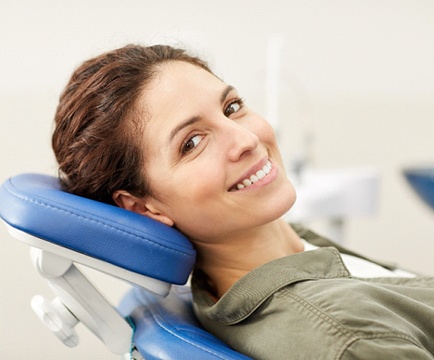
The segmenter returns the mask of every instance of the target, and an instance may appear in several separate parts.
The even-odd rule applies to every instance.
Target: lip
[[[243,180],[248,178],[255,173],[263,168],[268,161],[269,161],[273,164],[272,169],[270,173],[262,179],[255,183],[251,185],[245,189],[234,191],[236,192],[258,187],[270,182],[275,176],[276,170],[275,166],[271,159],[268,158],[268,155],[263,158],[257,163],[251,167],[244,174],[238,178],[238,180],[231,185],[228,190],[229,191],[239,183],[242,183]]]

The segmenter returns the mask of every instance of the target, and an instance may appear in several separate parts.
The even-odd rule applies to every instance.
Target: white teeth
[[[271,164],[269,160],[264,167],[263,169],[266,174],[268,174],[271,170],[272,165]]]
[[[250,178],[243,180],[242,183],[237,184],[236,186],[238,190],[241,190],[264,178],[271,171],[272,165],[270,161],[268,161],[265,166],[254,174],[250,176]]]
[[[256,174],[256,175],[258,178],[260,180],[266,176],[266,174],[263,170],[259,170]]]
[[[252,184],[252,183],[249,179],[246,179],[243,181],[243,185],[248,186]]]

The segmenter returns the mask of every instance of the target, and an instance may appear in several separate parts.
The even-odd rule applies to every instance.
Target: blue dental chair
[[[80,321],[91,330],[107,347],[110,351],[127,359],[190,359],[250,359],[235,351],[200,327],[192,313],[191,294],[188,286],[183,286],[187,281],[195,261],[195,252],[190,243],[179,231],[142,216],[116,207],[76,196],[62,191],[56,178],[38,174],[22,174],[9,179],[0,188],[0,216],[12,236],[30,245],[32,261],[40,275],[46,278],[56,297],[51,301],[36,295],[31,302],[32,308],[43,322],[66,346],[76,346],[79,340],[74,326]],[[106,300],[77,268],[75,263],[87,266],[121,279],[133,285],[116,309]]]

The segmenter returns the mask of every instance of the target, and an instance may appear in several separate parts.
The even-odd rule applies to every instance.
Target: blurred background
[[[434,276],[434,214],[411,190],[402,175],[402,168],[434,164],[434,1],[412,0],[299,0],[278,0],[266,2],[259,0],[200,0],[48,1],[0,0],[0,182],[21,172],[40,172],[56,175],[56,167],[50,144],[53,117],[59,94],[75,67],[87,58],[130,42],[146,44],[162,42],[185,47],[208,60],[215,72],[227,82],[235,85],[249,106],[265,116],[272,113],[289,170],[308,168],[324,171],[344,169],[372,169],[377,181],[373,211],[339,218],[341,240],[346,246],[377,259],[397,262],[407,269]],[[51,298],[50,290],[32,267],[27,246],[11,238],[2,225],[0,231],[0,359],[116,359],[88,331],[79,325],[80,346],[69,350],[45,329],[30,309],[30,297],[39,293]],[[89,275],[115,304],[127,285],[90,271]],[[270,99],[266,91],[273,70],[280,90]],[[327,230],[327,218],[313,217],[308,222],[312,227]],[[278,65],[270,63],[270,52],[278,55]]]

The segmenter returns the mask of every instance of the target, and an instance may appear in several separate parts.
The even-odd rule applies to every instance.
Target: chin
[[[270,220],[274,220],[280,218],[288,212],[292,208],[295,203],[296,199],[296,192],[294,188],[290,182],[289,185],[285,189],[281,189],[277,194],[273,202],[270,202],[269,206],[270,208]]]
[[[285,202],[286,204],[285,213],[291,209],[295,203],[297,198],[296,190],[295,189],[292,183],[291,183],[288,178],[287,182],[288,182],[285,193],[286,196],[285,197],[282,193],[282,198],[283,198],[287,201]]]

